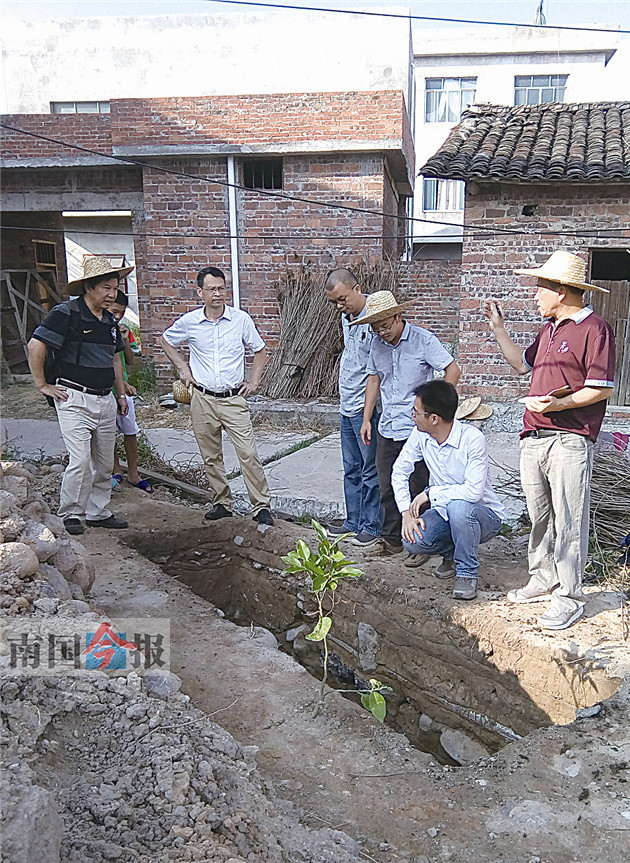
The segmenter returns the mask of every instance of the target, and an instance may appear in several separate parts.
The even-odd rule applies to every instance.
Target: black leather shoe
[[[205,513],[204,518],[207,520],[217,520],[228,517],[232,517],[233,513],[227,509],[223,504],[217,504],[213,506],[209,511]]]
[[[86,524],[91,527],[100,527],[110,529],[124,529],[128,528],[128,522],[124,520],[116,518],[113,514],[111,516],[105,519],[93,520],[86,519]]]
[[[79,518],[70,517],[64,520],[64,525],[68,533],[72,535],[78,535],[83,534],[85,530],[84,526]]]
[[[265,525],[272,526],[274,525],[274,520],[269,510],[265,508],[259,511],[253,518],[257,523]]]

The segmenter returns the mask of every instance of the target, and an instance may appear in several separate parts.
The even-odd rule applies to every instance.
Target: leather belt
[[[61,385],[87,394],[99,396],[106,396],[112,393],[112,387],[103,390],[90,388],[62,378],[58,378],[56,383]]]
[[[567,430],[561,429],[559,430],[543,429],[528,430],[523,436],[524,437],[540,438],[545,437],[555,436],[560,434],[571,433]]]
[[[194,388],[207,395],[212,396],[218,398],[225,398],[233,396],[238,395],[240,390],[240,386],[235,388],[221,392],[216,392],[208,389],[200,385],[195,383],[193,384]]]

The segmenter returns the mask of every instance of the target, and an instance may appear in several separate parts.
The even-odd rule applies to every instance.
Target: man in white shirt
[[[253,519],[261,524],[272,525],[269,487],[256,450],[250,413],[245,397],[257,391],[266,361],[265,344],[248,314],[226,304],[227,289],[223,272],[215,267],[206,267],[199,272],[197,293],[205,305],[180,317],[162,336],[161,345],[167,357],[177,368],[183,383],[194,387],[191,405],[192,426],[204,463],[210,485],[215,494],[214,504],[204,517],[211,520],[232,516],[233,499],[227,480],[222,451],[222,429],[226,431],[235,448],[252,506]],[[246,348],[254,352],[251,380],[244,382],[244,358]],[[189,350],[189,364],[180,354],[175,346],[187,343]]]
[[[415,426],[393,467],[392,484],[397,505],[402,515],[402,537],[406,550],[416,554],[443,555],[445,560],[440,569],[441,577],[456,575],[453,598],[471,600],[476,596],[479,565],[478,547],[498,534],[505,511],[490,483],[486,441],[482,432],[473,426],[454,419],[459,399],[454,386],[442,380],[424,383],[414,389],[416,397],[412,414]],[[412,500],[409,489],[409,477],[419,459],[424,459],[430,475],[429,486]],[[447,573],[448,561],[452,561],[451,573]],[[420,516],[421,510],[428,504],[429,508]]]

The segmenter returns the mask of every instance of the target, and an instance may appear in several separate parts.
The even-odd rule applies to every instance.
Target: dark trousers
[[[406,441],[398,441],[384,437],[377,433],[377,441],[376,462],[383,515],[382,538],[393,545],[400,546],[402,542],[401,530],[402,526],[402,518],[395,501],[391,482],[392,468]],[[422,460],[416,463],[415,468],[409,479],[410,492],[412,499],[423,491],[428,486],[429,474],[425,462]]]

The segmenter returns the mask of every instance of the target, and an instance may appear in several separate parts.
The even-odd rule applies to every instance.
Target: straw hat
[[[483,420],[488,418],[493,414],[493,409],[490,405],[482,404],[480,396],[472,396],[461,401],[456,411],[455,418],[459,420],[464,419],[468,421],[479,420]]]
[[[413,300],[398,304],[393,294],[389,291],[378,291],[367,296],[365,308],[365,315],[350,322],[349,326],[371,324],[393,316],[417,302],[419,300]]]
[[[68,287],[69,293],[76,294],[81,292],[85,280],[99,276],[117,275],[119,279],[123,278],[131,272],[134,268],[133,266],[119,268],[113,267],[110,261],[103,257],[92,257],[85,260],[83,267],[84,272],[82,278],[73,280],[68,283]]]
[[[514,274],[532,276],[583,290],[593,290],[610,293],[607,289],[585,282],[587,266],[585,262],[579,257],[563,250],[556,250],[541,267],[534,269],[515,269]]]

